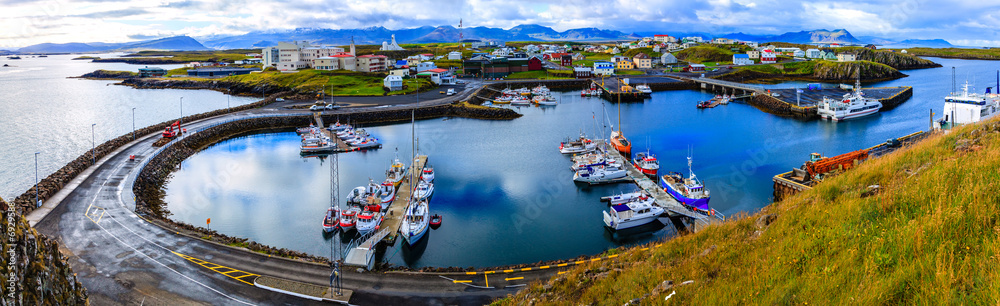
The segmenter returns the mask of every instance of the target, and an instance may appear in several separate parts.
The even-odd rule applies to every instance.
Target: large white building
[[[293,71],[311,67],[314,59],[330,57],[337,55],[345,54],[344,48],[329,46],[314,46],[305,41],[294,41],[292,42],[279,42],[277,47],[267,48],[263,49],[263,63],[264,67],[275,67],[281,71]],[[352,42],[350,54],[354,55],[354,48]]]
[[[382,45],[380,49],[382,51],[400,51],[405,50],[405,49],[398,45],[395,38],[395,37],[394,33],[391,37],[391,43],[390,43],[383,41]]]

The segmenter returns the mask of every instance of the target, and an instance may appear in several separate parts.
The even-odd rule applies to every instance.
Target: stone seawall
[[[120,147],[132,141],[132,132],[99,144],[95,149],[89,150],[55,172],[41,180],[37,186],[39,199],[43,201],[49,198],[61,189],[79,174],[93,164],[93,160],[99,160]],[[253,109],[273,102],[277,98],[287,93],[281,92],[272,95],[264,100],[240,106],[183,117],[185,122],[189,122],[233,112]],[[21,214],[27,214],[36,208],[35,201],[35,186],[14,199],[12,203]],[[139,129],[135,132],[136,138],[161,131],[177,120],[171,120],[151,126]],[[92,150],[94,155],[92,159]]]
[[[251,133],[255,131],[295,128],[310,125],[313,116],[250,118],[219,125],[188,136],[172,143],[140,170],[132,190],[136,196],[136,212],[149,218],[162,225],[195,232],[204,239],[223,244],[241,247],[267,254],[328,264],[329,260],[324,257],[314,256],[296,251],[262,245],[244,238],[233,237],[204,228],[170,220],[164,197],[163,186],[179,163],[206,147],[232,137]],[[453,104],[415,109],[384,110],[322,116],[325,122],[333,122],[338,119],[368,125],[411,121],[411,115],[419,119],[427,119],[452,116],[482,119],[507,120],[521,116],[510,109],[500,109],[463,104]]]
[[[749,98],[749,103],[753,106],[765,112],[781,116],[794,117],[798,118],[811,119],[818,118],[815,106],[811,107],[801,107],[787,103],[769,95],[757,94]]]
[[[60,251],[58,242],[36,231],[23,216],[12,210],[8,210],[8,204],[0,197],[0,214],[4,223],[0,232],[4,240],[2,252],[3,263],[0,267],[0,276],[1,286],[0,304],[5,305],[89,305],[87,289],[80,283],[65,257]]]
[[[213,81],[203,80],[176,80],[153,78],[128,78],[115,85],[124,85],[139,89],[205,89],[218,91],[233,95],[256,96],[260,96],[263,94],[272,94],[282,92],[290,92],[294,94],[298,93],[290,87],[280,86],[268,83],[250,84],[239,82],[217,80]]]

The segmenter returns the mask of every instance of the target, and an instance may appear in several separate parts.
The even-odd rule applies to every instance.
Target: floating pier
[[[352,149],[349,145],[339,138],[337,136],[333,131],[328,130],[324,123],[320,112],[314,112],[313,115],[315,121],[321,132],[326,136],[335,141],[336,145],[337,145],[333,152],[335,153],[344,152],[350,151]]]

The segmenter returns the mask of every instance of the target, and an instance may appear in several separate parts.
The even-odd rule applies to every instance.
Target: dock
[[[394,200],[387,209],[378,230],[369,233],[355,240],[347,247],[344,264],[350,266],[363,267],[370,270],[373,268],[378,250],[377,245],[383,241],[388,245],[394,244],[402,222],[411,192],[413,188],[411,184],[409,174],[420,174],[428,159],[427,155],[418,155],[413,161],[409,169],[408,175],[404,178],[397,189],[397,193]],[[419,180],[419,176],[415,179]]]
[[[707,216],[696,212],[684,206],[661,188],[658,183],[644,174],[620,154],[616,149],[609,149],[606,151],[613,157],[622,161],[626,168],[628,173],[628,177],[639,187],[655,199],[655,205],[664,208],[671,217],[685,217],[693,221],[697,225],[706,225],[710,224],[718,219]],[[611,145],[605,144],[607,148]]]
[[[621,102],[640,102],[651,96],[648,94],[640,92],[634,89],[633,85],[625,84],[622,78],[614,77],[613,78],[599,79],[593,79],[592,81],[595,86],[602,89],[602,97],[614,103]]]
[[[350,151],[352,149],[349,145],[339,138],[337,136],[333,131],[328,130],[324,124],[322,117],[320,112],[314,112],[313,115],[315,121],[321,132],[326,136],[334,140],[337,145],[333,152],[335,153],[344,152]]]

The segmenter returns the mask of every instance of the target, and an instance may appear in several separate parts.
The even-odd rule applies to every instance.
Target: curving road
[[[273,304],[313,304],[318,302],[266,290],[254,285],[254,278],[263,275],[319,285],[329,284],[330,267],[269,256],[207,242],[152,224],[133,213],[132,181],[139,171],[138,165],[155,151],[151,144],[160,137],[154,134],[142,137],[104,158],[68,185],[58,194],[28,216],[38,231],[62,241],[62,250],[90,294],[91,302],[96,305],[128,304],[145,305],[203,304],[218,305]],[[366,305],[406,304],[482,304],[514,292],[528,282],[549,278],[560,269],[552,269],[488,275],[455,275],[380,273],[362,272],[345,269],[343,285],[354,292],[350,303]],[[242,112],[234,113],[188,123],[184,127],[191,131],[225,121],[263,114],[307,114],[309,111],[285,109],[287,102]],[[390,104],[360,108],[346,108],[327,113],[349,113],[375,109],[402,109],[446,104],[465,99],[480,86],[473,82],[456,95],[412,103]],[[488,282],[491,289],[478,288]]]

